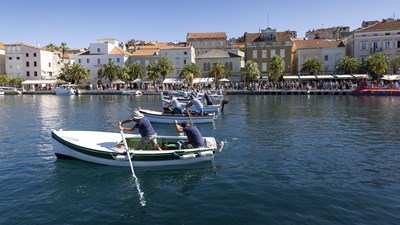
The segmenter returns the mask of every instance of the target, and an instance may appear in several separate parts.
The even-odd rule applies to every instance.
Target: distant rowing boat
[[[150,121],[156,123],[174,123],[175,119],[179,123],[185,121],[189,122],[191,119],[194,124],[204,123],[213,123],[216,116],[214,113],[212,113],[201,115],[190,115],[190,116],[186,113],[182,115],[178,114],[172,114],[167,112],[152,110],[143,109],[139,109],[140,112],[146,116],[149,120]]]

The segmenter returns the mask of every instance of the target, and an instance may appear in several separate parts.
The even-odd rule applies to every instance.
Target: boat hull
[[[189,122],[191,118],[192,122],[196,124],[205,123],[213,123],[216,116],[215,114],[209,114],[201,116],[202,115],[190,115],[192,116],[190,118],[188,114],[181,115],[177,114],[173,115],[169,113],[166,113],[159,111],[140,109],[139,111],[146,116],[149,120],[150,121],[156,123],[175,123],[175,119],[178,123],[180,123],[184,121]]]
[[[357,89],[351,92],[352,95],[357,96],[400,96],[400,88],[360,88],[362,89]]]
[[[115,148],[115,144],[121,141],[121,135],[116,133],[85,131],[52,131],[52,136],[55,141],[53,142],[55,155],[59,158],[64,159],[76,159],[92,163],[113,166],[129,167],[130,165],[127,155],[123,150]],[[214,138],[207,137],[207,146],[203,148],[191,149],[175,149],[162,151],[154,150],[145,150],[141,151],[135,150],[129,150],[134,167],[161,166],[184,165],[210,161],[214,158],[217,145]],[[126,135],[127,140],[136,140],[140,139],[140,135]],[[176,138],[185,140],[185,137],[166,137],[164,136],[160,138]]]

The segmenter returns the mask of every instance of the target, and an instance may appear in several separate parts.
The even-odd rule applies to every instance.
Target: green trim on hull
[[[146,154],[144,150],[140,155],[130,154],[133,161],[159,161],[176,160],[180,160],[180,156],[190,154],[197,154],[201,152],[210,151],[215,155],[215,149],[207,148],[208,149],[196,150],[187,150],[183,151],[177,150],[173,152],[165,153],[160,152],[154,153],[150,153]],[[125,153],[119,153],[105,152],[91,149],[82,147],[71,143],[65,140],[58,136],[52,131],[52,137],[60,143],[65,146],[73,150],[83,154],[99,158],[111,160],[115,160],[114,156],[115,157],[120,155],[125,156]],[[63,154],[58,154],[61,155],[66,156]],[[75,158],[70,156],[69,156],[71,158]],[[57,152],[56,155],[58,158]]]

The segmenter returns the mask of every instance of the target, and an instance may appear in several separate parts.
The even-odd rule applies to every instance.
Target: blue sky
[[[350,26],[351,30],[359,28],[363,20],[380,20],[395,15],[400,18],[400,0],[366,1],[359,0],[313,1],[304,0],[300,1],[290,0],[282,1],[278,4],[265,0],[200,0],[196,1],[172,0],[148,1],[121,0],[109,1],[78,0],[62,1],[37,0],[25,1],[13,0],[1,2],[0,25],[0,41],[7,44],[21,41],[28,44],[45,46],[51,42],[58,45],[62,42],[66,42],[70,48],[87,47],[99,38],[112,37],[120,41],[126,41],[132,39],[164,42],[185,40],[187,32],[226,32],[228,37],[240,37],[246,32],[254,32],[267,27],[267,17],[269,17],[269,26],[277,31],[294,30],[298,31],[298,37],[303,37],[308,29],[337,26]]]

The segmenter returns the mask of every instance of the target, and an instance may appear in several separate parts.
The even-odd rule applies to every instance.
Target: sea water
[[[228,104],[213,124],[198,124],[203,136],[212,136],[225,142],[223,151],[217,153],[213,162],[187,166],[152,168],[134,168],[147,204],[142,207],[130,168],[105,166],[74,160],[58,160],[53,152],[51,129],[119,132],[116,123],[130,117],[134,108],[162,109],[159,96],[77,96],[22,95],[18,96],[0,96],[0,224],[233,224],[398,224],[400,220],[400,97],[312,96],[227,96]],[[152,124],[159,135],[175,135],[173,124]]]

